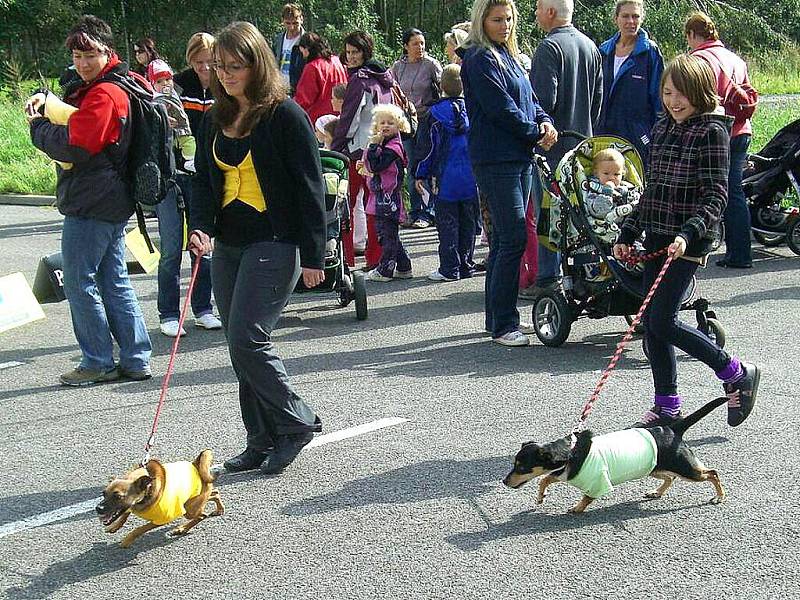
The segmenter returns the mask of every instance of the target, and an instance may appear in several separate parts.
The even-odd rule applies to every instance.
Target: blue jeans
[[[438,252],[439,258],[439,272],[446,277],[452,279],[466,278],[471,277],[474,268],[473,257],[475,243],[477,215],[479,214],[477,197],[469,200],[453,202],[438,201],[436,224],[439,240]]]
[[[537,249],[538,271],[537,269],[536,286],[546,286],[556,282],[560,279],[560,253],[551,251],[541,244],[537,244]],[[543,192],[540,178],[538,172],[534,174],[532,187],[537,223],[539,222],[542,206]]]
[[[726,251],[725,258],[729,263],[736,265],[748,265],[752,264],[751,245],[751,222],[750,213],[742,186],[743,170],[751,138],[750,134],[743,134],[730,138],[730,166],[728,184],[728,201],[724,214]]]
[[[492,227],[489,253],[486,260],[485,305],[486,316],[485,327],[496,338],[519,328],[519,314],[516,307],[519,284],[520,261],[525,249],[527,238],[525,215],[531,187],[532,167],[528,162],[510,162],[487,165],[473,165],[474,174],[481,192],[486,196]]]
[[[415,184],[415,173],[408,169],[406,175],[407,185],[410,197],[410,211],[408,217],[409,222],[421,220],[432,223],[434,219],[433,202],[433,197],[429,195],[429,205],[425,206],[422,197],[416,189]],[[410,165],[414,165],[415,138],[411,138],[403,141],[403,145]]]
[[[89,218],[65,216],[61,244],[65,294],[69,302],[74,332],[82,354],[80,367],[94,370],[111,370],[114,366],[112,335],[119,345],[119,365],[127,371],[140,371],[148,367],[151,353],[151,343],[137,298],[129,280],[125,258],[124,234],[127,221],[112,223]]]
[[[160,322],[178,320],[180,315],[180,274],[183,250],[184,212],[178,205],[178,189],[173,187],[161,203],[156,206],[159,228],[161,256],[158,267],[158,293],[157,304]],[[191,300],[192,309],[196,319],[212,312],[211,295],[212,290],[210,270],[211,256],[207,255],[202,258]],[[189,206],[189,199],[184,190],[189,190],[191,186],[188,177],[179,175],[180,191],[184,193],[185,206]],[[197,257],[190,253],[193,269]],[[182,176],[186,180],[181,182]]]

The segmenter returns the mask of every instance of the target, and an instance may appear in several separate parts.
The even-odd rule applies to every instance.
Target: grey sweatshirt
[[[405,94],[414,104],[420,117],[425,114],[432,103],[439,99],[438,92],[441,80],[442,66],[437,60],[425,54],[419,62],[409,62],[406,56],[395,62],[391,68],[391,72]]]

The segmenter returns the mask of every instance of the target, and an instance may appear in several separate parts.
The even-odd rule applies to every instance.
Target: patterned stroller
[[[624,139],[610,136],[588,138],[573,132],[562,132],[561,136],[578,137],[584,141],[564,156],[553,174],[543,156],[536,155],[535,159],[544,192],[537,231],[540,244],[561,253],[562,285],[539,296],[534,303],[532,319],[537,337],[546,346],[560,346],[566,341],[574,321],[581,317],[602,318],[609,316],[624,316],[629,323],[637,312],[647,291],[643,289],[643,275],[641,269],[625,266],[611,256],[612,237],[597,230],[584,205],[584,194],[588,192],[593,156],[605,148],[617,149],[625,157],[626,174],[625,179],[641,193],[644,185],[642,161],[634,147]],[[693,280],[684,298],[681,310],[695,310],[698,328],[722,347],[725,342],[724,330],[705,298],[694,299],[697,280]]]

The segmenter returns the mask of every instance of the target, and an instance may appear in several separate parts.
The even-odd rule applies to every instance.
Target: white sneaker
[[[536,330],[533,324],[531,323],[520,321],[518,326],[518,330],[523,334],[528,335],[535,334]]]
[[[170,337],[176,337],[179,335],[183,336],[187,333],[185,329],[181,327],[179,331],[179,320],[171,320],[160,323],[160,332],[164,335]]]
[[[215,316],[211,313],[208,313],[194,320],[197,327],[209,330],[216,330],[222,328],[222,322]]]
[[[399,279],[409,279],[413,278],[413,274],[412,270],[404,271],[395,270],[394,273],[394,278]]]
[[[457,279],[451,278],[445,276],[437,269],[429,274],[427,278],[431,281],[442,282],[448,282],[457,281]]]
[[[378,269],[373,269],[367,273],[365,279],[371,281],[384,282],[388,282],[392,281],[393,277],[387,277],[379,273]]]
[[[515,330],[493,339],[494,342],[505,346],[517,347],[515,346],[526,346],[530,344],[529,338],[519,330]]]

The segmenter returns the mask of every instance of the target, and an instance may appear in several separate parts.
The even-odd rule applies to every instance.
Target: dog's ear
[[[142,475],[133,483],[131,487],[135,491],[139,493],[145,492],[152,482],[154,480],[148,475]]]

